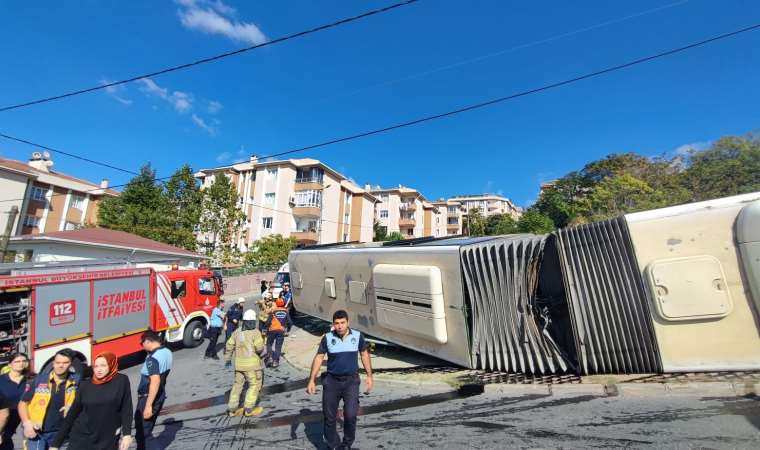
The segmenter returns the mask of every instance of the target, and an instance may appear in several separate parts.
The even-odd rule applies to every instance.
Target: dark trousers
[[[0,450],[13,450],[14,446],[12,439],[16,432],[18,427],[21,422],[17,409],[11,409],[9,412],[9,416],[4,430],[2,434],[2,444],[0,444]]]
[[[153,416],[148,419],[143,419],[143,411],[145,407],[148,396],[140,395],[138,401],[134,416],[135,438],[137,445],[137,450],[145,450],[146,448],[145,443],[147,438],[151,437],[153,429],[163,405],[165,398],[165,396],[155,400],[153,404]]]
[[[324,424],[324,435],[330,449],[336,449],[341,442],[336,428],[337,414],[340,400],[343,399],[343,408],[344,436],[342,442],[344,446],[350,447],[355,441],[357,417],[359,405],[359,398],[360,378],[358,374],[339,376],[328,374],[322,377],[323,395],[322,401]]]
[[[284,335],[283,331],[271,331],[267,333],[267,338],[266,342],[267,346],[267,356],[271,362],[275,363],[279,363],[282,348],[284,340]],[[274,345],[274,350],[273,347],[273,343]]]
[[[205,356],[209,357],[213,357],[217,355],[216,348],[218,339],[221,332],[221,327],[210,327],[207,332],[207,338],[209,339],[209,343],[205,353]]]
[[[225,341],[224,341],[226,345],[226,343],[230,338],[232,334],[233,334],[237,327],[237,325],[228,323],[226,332]]]

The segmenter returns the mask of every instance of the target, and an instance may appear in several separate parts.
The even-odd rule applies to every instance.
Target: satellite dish
[[[48,151],[44,151],[42,154],[42,155],[44,158],[45,159],[50,159],[50,155],[51,156],[49,152]]]
[[[37,160],[42,158],[42,153],[38,152],[33,152],[32,155],[32,159],[33,159]]]

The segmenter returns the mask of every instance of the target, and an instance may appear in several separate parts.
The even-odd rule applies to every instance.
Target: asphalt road
[[[587,395],[501,394],[484,392],[476,387],[467,387],[458,391],[444,385],[421,386],[377,381],[372,393],[361,397],[361,413],[356,449],[433,448],[654,448],[677,449],[703,448],[760,449],[760,398],[704,398],[683,396],[609,397]],[[270,448],[301,449],[323,448],[321,418],[321,393],[311,397],[305,393],[306,375],[284,363],[277,369],[267,371],[261,404],[266,410],[259,418],[227,418],[226,413],[226,394],[232,382],[231,369],[225,369],[222,361],[203,360],[203,347],[175,351],[173,368],[167,384],[168,400],[154,432],[153,448],[182,450],[247,449],[262,446]],[[135,389],[139,376],[140,365],[124,369]]]
[[[705,398],[678,396],[639,398],[581,395],[549,396],[537,394],[509,395],[482,392],[476,388],[466,388],[459,391],[440,385],[424,387],[377,381],[375,391],[361,398],[362,409],[356,448],[580,448],[760,448],[760,398]],[[225,415],[226,397],[233,376],[221,361],[202,360],[203,347],[175,352],[175,364],[169,379],[167,406],[155,431],[157,449],[246,449],[261,445],[273,448],[305,449],[322,448],[321,395],[309,396],[305,393],[306,375],[284,363],[279,368],[266,372],[264,392],[261,404],[266,410],[260,418],[229,418]],[[135,386],[139,370],[137,366],[126,370]]]

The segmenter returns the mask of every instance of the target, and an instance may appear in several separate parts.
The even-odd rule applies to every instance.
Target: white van
[[[274,278],[274,298],[278,298],[281,290],[284,283],[290,283],[289,263],[284,263],[280,268],[276,274]]]

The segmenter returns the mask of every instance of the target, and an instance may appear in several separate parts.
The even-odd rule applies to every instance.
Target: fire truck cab
[[[141,351],[140,334],[148,328],[163,333],[167,342],[179,342],[188,347],[200,345],[212,310],[220,298],[221,286],[210,270],[175,270],[167,272],[156,272],[149,268],[95,268],[79,267],[0,276],[0,365],[5,364],[12,353],[20,351],[29,354],[35,371],[40,372],[61,348],[73,349],[81,361],[90,364],[93,356],[101,352],[110,351],[121,357]]]

